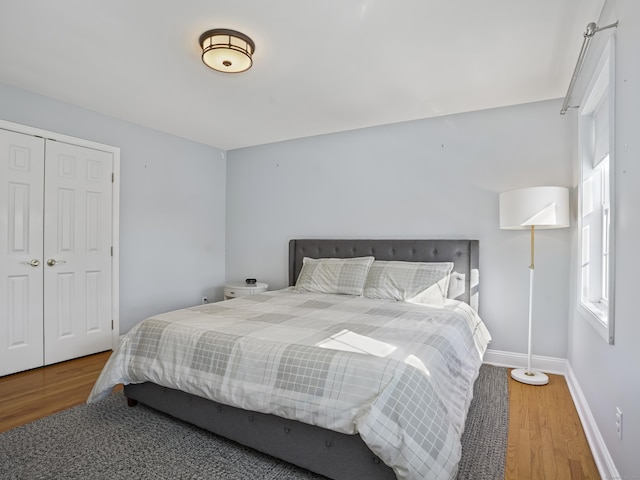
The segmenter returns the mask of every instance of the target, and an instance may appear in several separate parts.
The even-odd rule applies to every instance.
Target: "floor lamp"
[[[531,255],[529,293],[528,356],[527,368],[515,369],[511,372],[512,378],[520,382],[533,385],[544,385],[548,383],[548,376],[531,368],[532,348],[532,327],[534,272],[534,241],[536,229],[548,229],[569,227],[570,223],[569,202],[569,189],[562,187],[544,186],[519,189],[501,193],[499,198],[500,216],[500,228],[514,230],[530,230]]]

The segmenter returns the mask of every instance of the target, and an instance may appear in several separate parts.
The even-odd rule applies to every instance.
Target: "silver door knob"
[[[33,267],[37,267],[40,265],[40,261],[37,259],[32,259],[31,261],[27,261],[21,262],[22,264],[29,265]]]
[[[57,265],[55,264],[67,263],[63,260],[48,259],[46,263],[47,263],[47,265],[51,267]]]

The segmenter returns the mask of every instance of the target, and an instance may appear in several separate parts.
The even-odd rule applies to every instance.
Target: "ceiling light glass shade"
[[[563,187],[545,186],[519,189],[501,193],[499,198],[500,214],[500,228],[513,230],[528,229],[533,226],[537,229],[546,229],[570,227],[569,194],[568,188]]]
[[[203,51],[202,56],[203,62],[209,67],[215,70],[228,73],[236,73],[248,70],[252,65],[252,56],[255,50],[255,44],[249,37],[237,31],[226,29],[214,29],[206,32],[201,35],[199,41]]]

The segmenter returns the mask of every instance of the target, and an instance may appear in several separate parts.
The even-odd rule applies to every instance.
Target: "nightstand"
[[[224,289],[224,299],[226,300],[239,297],[261,293],[266,291],[268,287],[267,283],[258,282],[252,285],[248,284],[242,281],[240,282],[234,282],[226,283]]]

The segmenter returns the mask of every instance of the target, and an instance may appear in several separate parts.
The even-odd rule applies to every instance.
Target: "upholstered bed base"
[[[224,437],[288,462],[337,480],[380,480],[397,478],[392,470],[373,454],[358,435],[348,435],[267,414],[239,409],[176,390],[163,387],[151,383],[125,385],[125,395],[129,398]]]
[[[244,445],[336,480],[383,480],[396,478],[392,470],[375,456],[358,435],[348,435],[267,414],[243,410],[179,391],[148,383],[125,385],[125,394],[131,403],[139,402]],[[305,255],[316,258],[337,257],[343,258],[372,255],[381,260],[424,261],[454,261],[454,269],[464,289],[458,299],[477,306],[478,282],[478,241],[474,240],[291,240],[289,247],[289,284],[294,285]]]

